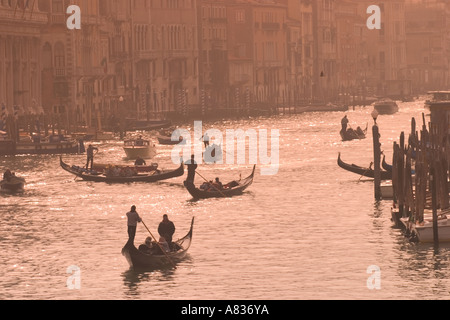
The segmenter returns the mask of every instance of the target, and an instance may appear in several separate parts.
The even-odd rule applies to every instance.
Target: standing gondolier
[[[341,120],[342,132],[344,132],[344,134],[347,130],[347,128],[349,121],[347,117],[347,115],[345,115]]]
[[[94,151],[96,150],[98,153],[99,149],[95,147],[94,147],[91,145],[89,145],[86,151],[87,153],[87,157],[86,170],[90,169],[89,168],[89,164],[90,162],[90,167],[91,171],[93,169]]]
[[[136,206],[134,205],[133,204],[130,211],[126,214],[127,218],[128,233],[129,237],[128,242],[130,244],[134,244],[134,241],[138,222],[142,222],[142,220],[136,210]]]
[[[191,155],[191,159],[187,161],[186,161],[185,165],[186,164],[188,168],[188,174],[186,180],[188,182],[189,182],[193,183],[195,178],[196,170],[198,166],[195,160],[195,156],[193,155]]]

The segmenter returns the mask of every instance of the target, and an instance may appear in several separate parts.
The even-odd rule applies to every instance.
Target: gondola
[[[391,172],[392,174],[393,166],[387,163],[384,155],[383,157],[382,164],[382,168],[388,172]],[[411,174],[413,175],[415,174],[415,170],[411,170]]]
[[[244,179],[230,182],[230,183],[224,185],[224,188],[220,190],[219,189],[209,188],[211,189],[206,191],[200,189],[195,186],[193,182],[189,181],[184,181],[184,185],[188,191],[194,199],[202,199],[213,198],[230,197],[242,194],[253,182],[254,175],[256,167],[255,165],[251,174],[251,175]]]
[[[342,168],[346,170],[357,174],[361,176],[369,177],[370,178],[374,178],[374,170],[371,168],[367,168],[355,165],[356,164],[351,164],[351,165],[346,163],[341,160],[341,155],[339,152],[338,161],[338,165]],[[380,170],[381,180],[391,180],[392,178],[392,172],[384,171],[385,170]]]
[[[390,172],[392,172],[393,166],[388,164],[386,161],[386,157],[384,155],[383,157],[382,164],[382,168],[387,171]]]
[[[184,174],[184,164],[182,164],[176,169],[171,171],[161,170],[157,170],[150,173],[144,174],[137,174],[129,176],[112,176],[106,175],[100,172],[88,170],[84,168],[76,166],[71,166],[63,162],[61,155],[60,160],[60,164],[63,169],[68,172],[86,181],[100,182],[113,183],[121,183],[144,182],[154,182],[173,178],[181,176]]]
[[[178,250],[169,252],[166,254],[147,254],[137,249],[134,244],[128,242],[122,249],[122,255],[124,255],[129,264],[131,268],[136,269],[157,268],[170,267],[178,262],[184,258],[187,254],[187,252],[190,247],[192,240],[193,229],[194,223],[194,218],[192,218],[191,226],[189,231],[186,236],[174,242],[173,246]]]
[[[14,176],[7,180],[1,180],[0,183],[0,189],[4,192],[8,192],[13,193],[20,192],[24,191],[24,187],[26,182],[25,179],[24,179],[20,177]]]
[[[368,129],[368,123],[363,131],[359,126],[357,130],[351,129],[353,128],[349,128],[344,132],[341,128],[340,134],[343,142],[344,141],[350,141],[359,139],[360,140],[365,139]]]
[[[158,141],[160,145],[173,145],[184,144],[187,142],[181,137],[177,142],[176,140],[174,141],[173,142],[172,137],[167,136],[163,136],[159,135],[161,136],[157,136]]]

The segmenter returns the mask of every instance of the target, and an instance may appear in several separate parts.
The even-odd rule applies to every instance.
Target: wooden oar
[[[223,192],[216,187],[215,188],[214,184],[211,184],[211,186],[219,192],[223,197],[227,197]],[[209,181],[196,171],[197,174],[201,177],[208,183],[209,183]]]
[[[167,254],[165,250],[164,250],[160,244],[153,235],[149,229],[146,225],[142,219],[141,221],[142,223],[145,227],[151,236],[157,244],[161,250],[165,255],[170,262],[174,268],[175,270],[176,268],[176,267],[174,263],[171,259]]]
[[[370,170],[372,170],[371,167],[373,164],[373,162],[371,162],[368,169],[362,174],[358,181],[359,183],[364,175],[365,176],[366,173]]]

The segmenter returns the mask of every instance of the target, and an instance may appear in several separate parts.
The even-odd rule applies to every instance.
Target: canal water
[[[277,175],[265,176],[257,169],[253,185],[240,197],[193,201],[183,186],[183,177],[152,184],[141,183],[121,185],[79,181],[59,167],[59,156],[21,156],[0,158],[0,170],[10,168],[27,179],[26,191],[20,195],[0,194],[0,299],[162,299],[215,300],[232,299],[281,300],[314,299],[450,299],[450,247],[410,243],[393,225],[390,219],[391,201],[374,201],[373,182],[337,167],[337,158],[340,151],[344,161],[368,167],[372,159],[371,107],[357,107],[347,112],[310,113],[243,120],[204,123],[204,129],[278,129],[280,133],[279,169]],[[164,213],[176,224],[175,240],[188,232],[191,220],[195,216],[193,239],[188,258],[180,262],[175,270],[152,270],[137,272],[130,269],[120,252],[127,239],[125,213],[135,204],[138,212],[154,234]],[[409,132],[411,117],[416,117],[418,125],[422,124],[423,100],[400,104],[399,114],[378,117],[382,147],[389,161],[392,156],[392,145],[403,131]],[[222,181],[229,181],[251,173],[252,165],[213,164],[200,166],[198,172],[209,179],[220,177]],[[99,149],[96,161],[106,163],[127,163],[121,141],[94,142]],[[340,121],[347,113],[352,128],[369,126],[368,138],[360,141],[342,142],[339,135]],[[172,147],[158,146],[158,155],[153,161],[163,168],[176,168],[170,157]],[[68,155],[63,157],[67,163],[82,165],[85,161],[85,155]],[[143,225],[138,225],[136,243],[143,242],[148,235]],[[71,276],[77,276],[78,282],[69,282]],[[191,129],[194,123],[186,123],[184,127]],[[195,181],[200,184],[203,180],[197,176]]]

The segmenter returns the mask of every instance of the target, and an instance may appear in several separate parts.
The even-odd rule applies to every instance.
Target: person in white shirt
[[[129,238],[128,243],[133,244],[134,244],[134,241],[138,222],[142,222],[142,220],[136,210],[136,206],[133,205],[130,211],[126,214],[127,218],[128,232]]]

